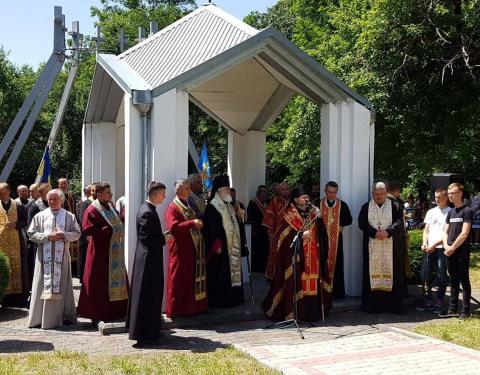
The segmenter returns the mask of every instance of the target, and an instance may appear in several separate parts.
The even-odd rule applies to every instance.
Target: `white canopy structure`
[[[258,31],[211,4],[207,4],[117,56],[99,53],[83,128],[83,182],[110,181],[115,197],[126,195],[126,245],[130,270],[136,241],[135,220],[137,211],[144,198],[144,181],[149,178],[166,183],[168,198],[173,198],[173,181],[188,176],[189,124],[188,105],[190,100],[228,129],[228,172],[239,199],[246,202],[253,197],[257,186],[265,182],[265,157],[266,131],[295,94],[300,94],[321,106],[321,161],[320,172],[322,185],[332,179],[339,183],[341,197],[350,205],[353,216],[357,217],[362,203],[368,200],[372,177],[374,128],[372,105],[352,90],[272,27]],[[361,233],[355,223],[344,232],[346,290],[348,295],[358,295],[361,290]],[[166,205],[159,211],[162,218]]]

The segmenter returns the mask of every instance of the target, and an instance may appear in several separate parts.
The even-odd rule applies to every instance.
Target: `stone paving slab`
[[[277,369],[286,375],[320,374],[324,375],[367,374],[450,374],[454,373],[467,375],[479,374],[480,362],[480,352],[431,338],[415,334],[398,328],[393,329],[385,328],[373,333],[320,342],[312,342],[292,344],[288,343],[249,346],[242,344],[235,344],[236,348],[252,356],[267,366]]]
[[[164,326],[165,336],[159,345],[141,349],[132,348],[134,341],[130,341],[126,333],[101,335],[98,330],[89,320],[80,318],[77,324],[65,326],[54,330],[27,329],[28,310],[20,308],[0,308],[0,354],[69,351],[98,355],[150,354],[186,352],[209,352],[232,345],[250,354],[265,364],[281,370],[287,375],[308,374],[393,374],[397,373],[408,374],[436,373],[479,374],[480,363],[478,352],[408,332],[420,323],[439,320],[432,312],[415,310],[414,304],[410,304],[406,315],[385,314],[367,314],[358,310],[359,298],[348,298],[342,301],[336,301],[336,307],[324,323],[320,322],[310,328],[302,328],[305,336],[303,341],[295,329],[265,329],[270,322],[262,319],[248,299],[245,304],[232,309],[210,311],[204,315],[168,322]],[[257,282],[255,306],[256,310],[265,290],[260,283]],[[78,286],[74,292],[78,297]]]

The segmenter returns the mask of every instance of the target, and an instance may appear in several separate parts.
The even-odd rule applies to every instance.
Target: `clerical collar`
[[[146,202],[154,206],[155,208],[156,206],[156,205],[148,199],[147,198]]]
[[[110,210],[110,207],[109,203],[106,203],[99,201],[102,206],[109,210]]]
[[[381,208],[382,207],[384,203],[382,203],[380,204],[376,203],[379,208]]]
[[[54,211],[51,207],[50,209],[51,211],[54,216],[57,216],[59,214],[60,210],[61,209],[55,210]]]
[[[336,200],[328,200],[327,198],[327,203],[328,207],[331,207],[335,204]]]
[[[24,199],[20,198],[21,203],[23,204],[27,204],[29,200],[27,199],[29,198],[22,198]]]
[[[10,201],[10,197],[8,200],[4,201],[2,200],[1,202],[4,204],[8,204]]]

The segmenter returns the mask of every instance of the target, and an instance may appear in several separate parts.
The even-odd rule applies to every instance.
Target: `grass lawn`
[[[475,312],[472,317],[464,321],[462,321],[456,318],[445,319],[438,323],[428,323],[420,325],[414,329],[415,332],[440,339],[474,349],[480,350],[480,312]]]
[[[474,249],[476,250],[472,250],[471,254],[470,265],[470,277],[472,289],[480,289],[480,250]]]
[[[415,332],[447,341],[478,350],[480,350],[480,311],[473,312],[472,318],[462,321],[455,318],[443,320],[438,322],[423,324],[415,328]],[[480,289],[480,250],[475,250],[471,252],[470,277],[472,289]]]
[[[84,354],[69,352],[58,352],[46,354],[20,354],[0,356],[0,375],[33,374],[155,374],[196,374],[253,374],[278,375],[279,373],[263,366],[254,359],[232,348],[228,348],[209,353],[146,354],[113,356],[115,355],[99,355],[91,356]]]

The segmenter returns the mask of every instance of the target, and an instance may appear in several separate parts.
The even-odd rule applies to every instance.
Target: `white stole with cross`
[[[49,241],[43,244],[43,268],[44,290],[40,298],[43,299],[61,299],[60,281],[61,280],[63,256],[65,245],[64,241],[60,240],[61,241]],[[44,231],[49,234],[56,231],[65,231],[66,221],[66,213],[65,209],[61,208],[56,216],[52,212],[50,208],[46,209],[44,214],[45,216]]]

